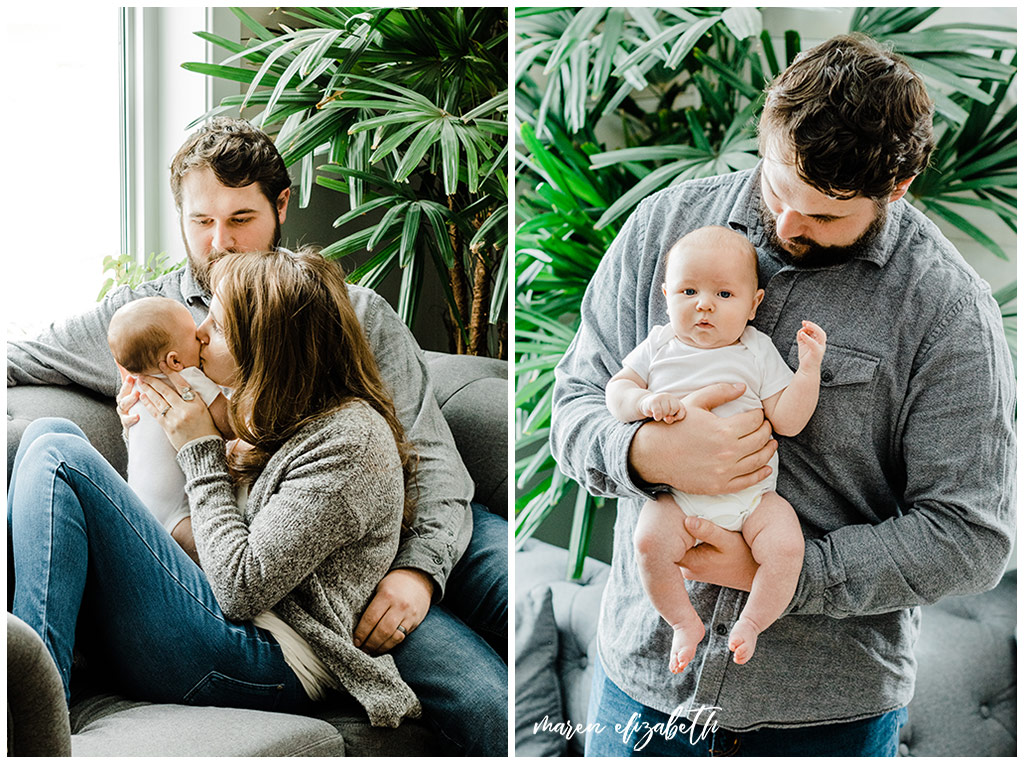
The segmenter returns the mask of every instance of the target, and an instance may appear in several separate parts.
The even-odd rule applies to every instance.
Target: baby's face
[[[164,359],[173,370],[178,371],[182,368],[193,366],[198,367],[200,363],[200,343],[196,334],[196,325],[187,309],[183,305],[181,310],[175,310],[167,327],[171,337],[170,345]]]
[[[676,337],[687,345],[705,349],[724,347],[737,342],[748,322],[752,319],[763,296],[763,290],[757,289],[756,273],[750,252],[740,242],[730,240],[730,235],[711,235],[674,247],[669,256],[663,290],[666,296],[670,321]]]

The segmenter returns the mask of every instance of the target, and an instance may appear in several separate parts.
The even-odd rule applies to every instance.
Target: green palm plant
[[[282,12],[303,27],[272,32],[240,9],[231,9],[255,38],[244,46],[205,32],[196,34],[231,53],[222,63],[185,63],[184,69],[249,85],[245,92],[229,96],[201,119],[230,110],[259,109],[250,119],[273,135],[287,165],[299,167],[299,205],[307,206],[313,183],[341,194],[335,227],[356,228],[322,249],[325,258],[351,257],[357,262],[348,279],[374,288],[396,267],[402,270],[398,312],[409,326],[413,321],[426,268],[435,269],[448,302],[452,347],[458,352],[505,356],[507,264],[507,11],[503,8],[344,8],[293,8]]]
[[[643,198],[673,183],[753,166],[758,156],[754,129],[765,84],[798,55],[802,44],[797,32],[786,31],[780,52],[763,28],[758,8],[627,9],[623,8],[519,8],[517,12],[516,116],[521,124],[517,156],[516,338],[517,542],[520,546],[557,507],[572,506],[569,577],[580,575],[594,514],[604,502],[588,495],[558,471],[547,444],[554,368],[578,327],[580,300],[593,272],[625,218]],[[967,25],[920,28],[936,8],[868,8],[855,11],[850,27],[888,42],[926,76],[936,101],[936,129],[940,147],[930,168],[911,186],[912,200],[923,209],[955,225],[999,257],[1007,257],[989,235],[951,209],[951,205],[983,206],[1015,231],[1016,111],[1006,100],[1017,65],[1002,54],[1015,46],[991,34],[1013,29]],[[997,293],[1012,349],[1016,344],[1015,283]],[[989,56],[967,50],[990,50]]]

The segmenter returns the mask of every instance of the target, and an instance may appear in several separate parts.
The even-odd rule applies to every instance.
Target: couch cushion
[[[71,716],[72,732],[72,755],[80,756],[345,756],[346,745],[342,737],[332,725],[322,720],[302,716],[260,711],[138,702],[111,695],[96,695],[74,705]]]
[[[436,735],[424,720],[406,720],[397,728],[371,727],[364,711],[358,707],[333,703],[312,714],[332,725],[341,735],[345,742],[345,747],[349,756],[393,757],[398,752],[403,756],[440,756]]]
[[[20,386],[7,389],[8,434],[8,476],[12,466],[21,435],[30,421],[43,417],[59,417],[69,419],[79,425],[94,446],[122,476],[126,475],[127,463],[127,450],[121,435],[121,427],[113,399],[106,399],[76,386]]]
[[[556,669],[558,654],[558,631],[552,606],[552,596],[550,588],[542,586],[528,592],[516,602],[515,674],[516,678],[515,711],[515,756],[562,756],[566,750],[569,738],[552,731],[534,728],[545,720],[554,725],[563,724],[564,718],[560,681]]]
[[[560,682],[564,720],[585,728],[597,651],[596,636],[601,596],[611,568],[607,564],[592,558],[586,558],[580,580],[567,580],[568,554],[565,550],[531,538],[516,555],[517,611],[521,592],[550,589],[553,616],[559,633],[557,669]],[[573,734],[568,743],[569,753],[580,755],[584,752],[585,733]],[[517,692],[520,677],[517,670]]]
[[[475,488],[474,500],[503,517],[508,517],[508,461],[507,457],[509,385],[507,379],[508,362],[495,359],[471,356],[462,356],[427,352],[426,356],[436,399],[452,432],[458,450],[474,482]]]
[[[1016,653],[1016,571],[1007,574],[993,591],[977,595],[949,597],[922,609],[921,636],[915,650],[918,668],[914,697],[909,706],[909,720],[901,732],[901,755],[926,756],[1011,756],[1016,754],[1017,696],[1014,672]]]

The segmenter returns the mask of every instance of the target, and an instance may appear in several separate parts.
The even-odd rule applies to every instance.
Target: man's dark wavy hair
[[[797,173],[802,180],[823,193],[841,200],[861,196],[878,200],[889,196],[899,183],[924,171],[935,144],[932,131],[933,104],[920,77],[898,56],[864,35],[843,35],[831,39],[801,54],[767,89],[765,107],[758,127],[762,152],[777,139],[782,150],[794,149]]]
[[[170,181],[172,193],[177,207],[181,209],[182,195],[181,187],[184,176],[193,169],[205,167],[211,168],[219,182],[227,187],[238,188],[255,183],[259,184],[263,194],[276,210],[278,196],[291,184],[285,163],[271,138],[245,120],[218,116],[206,123],[189,137],[178,151],[171,163]]]

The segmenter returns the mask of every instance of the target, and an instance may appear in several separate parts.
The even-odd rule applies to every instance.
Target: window
[[[9,336],[31,336],[52,321],[91,307],[103,282],[102,257],[120,254],[119,109],[119,49],[117,9],[83,6],[63,6],[60,13],[14,14],[7,23],[6,50],[10,61],[25,63],[7,78],[8,136],[5,177],[10,180],[3,294]]]
[[[9,188],[8,245],[4,260],[2,297],[8,338],[33,337],[50,323],[91,308],[105,279],[103,258],[128,253],[141,260],[151,253],[165,252],[173,262],[184,258],[176,212],[167,182],[170,159],[189,132],[188,126],[233,87],[181,69],[182,62],[208,60],[211,46],[193,33],[204,29],[237,41],[241,26],[227,8],[103,8],[70,6],[59,13],[7,22],[9,59],[26,62],[26,70],[8,80],[10,140],[7,177],[17,179]]]

